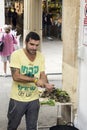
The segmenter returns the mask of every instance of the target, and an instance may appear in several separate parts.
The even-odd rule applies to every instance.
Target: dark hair
[[[40,36],[35,32],[29,32],[26,37],[25,40],[25,42],[29,42],[30,38],[36,40],[40,40]]]

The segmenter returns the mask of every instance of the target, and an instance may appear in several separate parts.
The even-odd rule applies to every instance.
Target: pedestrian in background
[[[42,17],[42,29],[43,37],[46,36],[46,31],[47,23],[47,19],[46,14],[47,16],[47,11],[43,10]]]
[[[50,40],[52,40],[51,33],[51,31],[53,23],[53,19],[52,14],[50,9],[49,12],[47,14],[47,19],[46,17],[47,21],[47,38]]]
[[[12,29],[16,29],[17,22],[18,16],[18,15],[15,8],[14,7],[14,11],[12,13]]]
[[[38,87],[46,88],[47,90],[51,91],[53,87],[53,85],[48,83],[48,81],[47,77],[45,73],[45,69],[44,56],[40,53],[42,52],[37,51],[38,48],[40,43],[40,38],[38,34],[34,32],[29,32],[31,33],[28,33],[25,39],[25,48],[22,48],[12,53],[11,58],[10,66],[13,80],[12,84],[10,102],[9,101],[8,116],[8,125],[7,130],[17,130],[23,116],[25,115],[26,123],[26,130],[36,130],[37,128],[37,123],[39,110],[40,106],[39,99],[39,94]]]
[[[11,24],[12,16],[11,6],[10,8],[9,6],[7,14],[8,18],[8,24]]]
[[[58,39],[61,40],[62,40],[61,34],[62,24],[62,19],[61,15],[58,19]]]
[[[11,30],[10,26],[6,25],[4,29],[5,31],[2,35],[0,39],[0,41],[3,41],[4,43],[4,47],[2,52],[0,52],[1,58],[1,59],[3,63],[4,74],[3,74],[6,78],[7,74],[7,61],[11,62],[10,61],[10,57],[12,53],[14,50],[14,44],[17,44],[17,41],[15,37],[14,38],[10,32],[10,28]]]

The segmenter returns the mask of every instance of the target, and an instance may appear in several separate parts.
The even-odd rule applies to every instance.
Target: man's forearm
[[[13,76],[13,80],[19,82],[25,83],[30,82],[34,82],[36,78],[35,77],[31,77],[20,74],[18,75],[15,76],[17,77]]]
[[[48,83],[48,79],[46,74],[43,74],[40,79],[45,83]]]
[[[36,78],[37,77],[31,77],[21,74],[20,75],[20,70],[16,68],[11,68],[12,77],[14,81],[26,83],[29,82],[34,82]]]

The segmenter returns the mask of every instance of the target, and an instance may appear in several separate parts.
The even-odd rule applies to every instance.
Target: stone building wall
[[[67,91],[70,94],[72,102],[74,103],[74,109],[78,108],[77,107],[77,92],[78,76],[78,61],[77,56],[78,40],[78,35],[79,21],[80,5],[80,0],[64,0],[63,3],[63,16],[62,20],[63,18],[62,26],[63,32],[62,30],[63,44],[63,89]]]

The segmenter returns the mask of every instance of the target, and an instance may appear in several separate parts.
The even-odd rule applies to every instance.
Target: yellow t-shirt
[[[37,51],[36,57],[34,61],[33,62],[29,60],[27,56],[25,54],[23,50],[24,49],[20,49],[12,53],[11,58],[10,67],[17,68],[21,69],[20,70],[21,75],[22,74],[32,76],[30,77],[34,76],[39,78],[40,76],[40,72],[44,71],[45,69],[44,61],[44,57],[41,53]],[[25,102],[35,100],[39,98],[39,96],[38,87],[33,83],[25,83],[17,82],[13,80],[12,85],[11,94],[11,98],[16,100]]]

